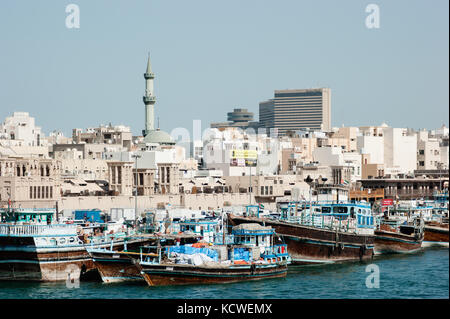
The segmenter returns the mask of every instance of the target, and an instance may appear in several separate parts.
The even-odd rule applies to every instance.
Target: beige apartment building
[[[357,137],[359,130],[357,127],[340,127],[337,131],[330,133],[328,137],[323,139],[319,139],[318,144],[319,147],[324,147],[328,146],[333,147],[340,147],[343,152],[357,152]]]
[[[54,207],[56,203],[61,197],[60,162],[52,159],[26,158],[0,158],[0,204],[3,208],[8,205],[9,200],[13,206],[24,205],[30,207]]]
[[[133,162],[113,161],[107,161],[109,177],[109,186],[112,193],[119,196],[122,195],[133,196],[137,184],[137,196],[148,196],[156,194],[179,194],[179,175],[178,164],[174,163],[158,163],[157,165],[158,169],[144,168],[139,168],[136,170]]]
[[[275,203],[277,198],[292,195],[295,188],[301,195],[305,196],[308,192],[309,187],[303,180],[301,175],[276,175],[272,176],[232,176],[222,177],[231,193],[245,193],[249,194],[249,198],[254,198],[252,204],[259,203],[268,204]]]
[[[95,128],[88,128],[85,132],[81,129],[73,129],[72,140],[77,144],[83,143],[90,144],[108,144],[119,145],[126,148],[130,150],[132,143],[132,134],[129,127],[123,126],[122,125],[116,126],[112,126],[111,124],[108,126],[102,126]]]
[[[374,178],[379,177],[383,177],[384,175],[384,164],[381,164],[371,163],[370,156],[370,154],[361,154],[361,178],[364,179]]]
[[[109,185],[110,192],[111,190],[114,195],[124,195],[131,196],[133,193],[133,162],[109,161],[107,163],[108,167]]]
[[[158,163],[158,190],[160,194],[179,194],[179,164],[175,163]]]

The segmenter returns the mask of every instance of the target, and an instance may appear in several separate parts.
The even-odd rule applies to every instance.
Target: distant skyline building
[[[253,118],[254,114],[253,112],[249,112],[247,108],[236,108],[231,112],[227,112],[227,118],[228,122],[223,122],[211,123],[211,128],[219,128],[217,129],[223,128],[234,127],[243,129],[252,128],[257,130],[259,126],[259,122],[253,122]]]
[[[285,135],[288,130],[296,131],[303,129],[331,131],[331,88],[319,88],[317,89],[303,89],[275,90],[274,98],[266,101],[260,102],[259,107],[259,120],[260,126],[269,129],[277,129],[279,135]]]
[[[16,142],[11,144],[17,145],[36,146],[42,146],[43,142],[42,142],[44,135],[41,130],[41,127],[35,126],[35,118],[30,116],[28,112],[13,112],[12,116],[6,118],[3,124],[0,122],[0,140],[6,141],[7,140]]]

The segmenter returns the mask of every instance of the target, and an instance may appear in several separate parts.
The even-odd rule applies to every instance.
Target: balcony
[[[377,199],[380,198],[384,198],[385,193],[383,189],[374,189],[368,190],[370,189],[365,189],[363,190],[351,190],[349,191],[349,195],[350,199],[366,199],[373,198]]]
[[[144,96],[143,99],[144,103],[154,103],[156,101],[156,97],[154,96]]]
[[[154,73],[144,73],[144,78],[147,79],[154,79],[155,76]]]

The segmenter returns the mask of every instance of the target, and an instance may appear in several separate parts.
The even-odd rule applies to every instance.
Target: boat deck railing
[[[280,220],[290,223],[298,224],[304,226],[308,226],[316,228],[332,230],[338,230],[344,232],[354,232],[358,228],[375,228],[376,221],[374,217],[370,216],[364,216],[367,217],[372,217],[372,223],[368,224],[367,223],[361,224],[354,219],[347,216],[347,218],[338,218],[332,217],[332,214],[314,214],[306,213],[299,216],[290,216]],[[342,214],[342,217],[347,214]]]
[[[89,242],[85,245],[88,246],[93,246],[101,244],[109,244],[114,245],[112,244],[118,241],[123,241],[125,242],[129,240],[132,235],[128,233],[124,232],[118,232],[118,233],[99,235],[101,236],[93,236],[89,237]],[[112,245],[111,248],[112,250]]]
[[[288,256],[287,247],[287,245],[285,244],[275,244],[275,245],[267,247],[264,248],[264,252],[263,255],[272,256],[279,256],[283,255],[284,256]]]
[[[19,213],[33,213],[37,214],[50,213],[55,213],[56,211],[55,209],[49,208],[13,208],[15,209],[0,208],[0,213],[12,212]]]
[[[42,236],[49,235],[47,236],[56,235],[69,235],[77,235],[76,226],[71,224],[67,224],[31,225],[18,225],[0,224],[0,236]]]

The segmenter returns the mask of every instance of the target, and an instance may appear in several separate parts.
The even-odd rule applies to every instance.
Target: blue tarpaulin
[[[74,212],[75,216],[74,220],[85,220],[85,218],[90,222],[94,222],[101,223],[105,222],[101,219],[101,211],[99,210],[75,210]]]
[[[206,255],[216,261],[218,260],[218,252],[212,249],[206,248],[198,248],[190,246],[184,245],[180,245],[182,246],[173,246],[167,247],[167,252],[169,256],[172,252],[187,254],[191,255],[192,254],[202,253]]]
[[[248,249],[242,248],[235,248],[233,251],[233,259],[236,260],[242,260],[249,261],[250,259],[250,253]]]

